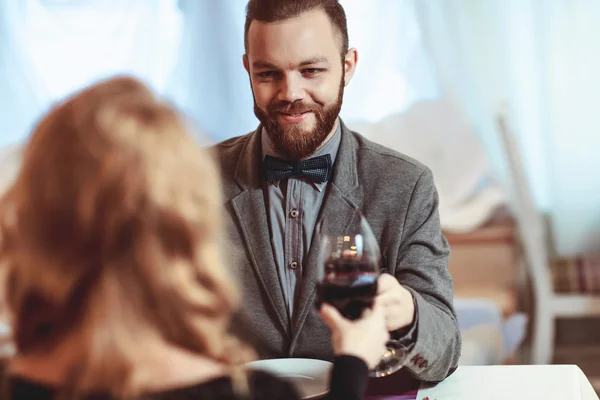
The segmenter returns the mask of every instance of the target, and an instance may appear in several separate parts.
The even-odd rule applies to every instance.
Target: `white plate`
[[[324,360],[296,358],[287,358],[285,359],[273,359],[256,361],[248,363],[249,368],[265,371],[282,378],[294,384],[298,389],[303,399],[316,399],[328,393],[330,373],[333,364]]]

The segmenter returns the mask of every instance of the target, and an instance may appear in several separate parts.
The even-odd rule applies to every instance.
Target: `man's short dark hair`
[[[275,22],[297,17],[304,13],[316,10],[321,10],[325,12],[333,26],[341,38],[341,55],[343,59],[348,50],[349,45],[346,14],[338,0],[249,0],[246,9],[246,17],[244,33],[244,42],[246,54],[248,51],[248,34],[251,23],[255,20],[263,22]]]

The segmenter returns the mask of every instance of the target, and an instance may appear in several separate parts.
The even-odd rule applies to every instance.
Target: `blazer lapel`
[[[325,220],[325,233],[332,234],[341,234],[347,231],[354,221],[358,220],[358,211],[360,207],[360,198],[357,190],[358,184],[358,178],[356,166],[356,143],[353,135],[341,121],[342,127],[342,137],[335,163],[332,178],[327,188],[327,192],[320,210],[317,225],[318,227]],[[318,230],[315,228],[307,258],[303,265],[304,271],[303,282],[300,292],[292,327],[293,338],[290,353],[292,352],[306,318],[313,308],[315,299],[318,268],[322,268],[319,262],[319,254],[320,240]]]
[[[244,240],[261,287],[274,310],[281,327],[289,336],[290,328],[288,315],[280,285],[276,264],[273,255],[268,224],[267,213],[260,173],[261,169],[261,153],[260,132],[262,128],[260,127],[251,135],[243,151],[235,172],[235,178],[237,182],[243,189],[238,195],[230,200],[242,231]]]

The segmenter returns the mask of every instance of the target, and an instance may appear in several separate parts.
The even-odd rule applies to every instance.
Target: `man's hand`
[[[401,285],[395,277],[389,274],[381,274],[378,279],[378,291],[376,301],[383,306],[387,328],[389,332],[395,331],[410,325],[414,322],[415,309],[412,294],[405,288]]]

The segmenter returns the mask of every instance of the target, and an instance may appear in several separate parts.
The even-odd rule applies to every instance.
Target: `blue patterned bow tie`
[[[264,171],[265,179],[270,183],[284,180],[296,176],[304,176],[316,183],[323,183],[329,181],[332,164],[330,154],[324,155],[297,162],[292,162],[267,155],[264,160]]]

